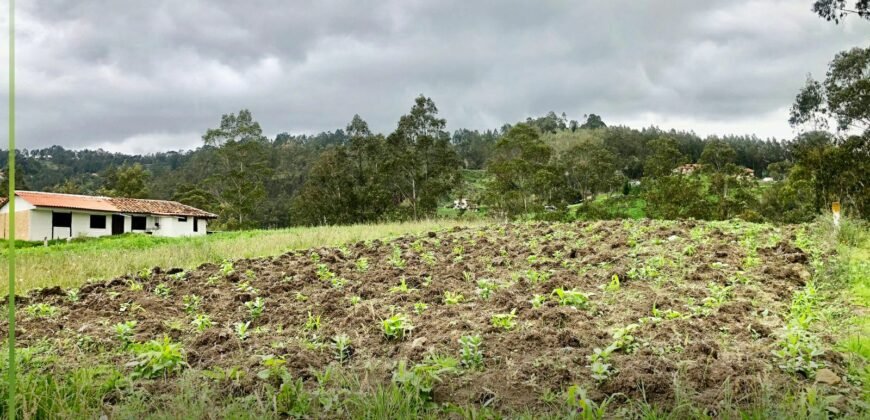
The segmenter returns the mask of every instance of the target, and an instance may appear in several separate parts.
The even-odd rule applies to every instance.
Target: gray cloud
[[[736,133],[789,137],[793,134],[786,122],[787,109],[809,71],[821,77],[834,53],[870,40],[870,23],[853,19],[838,27],[811,14],[809,0],[629,1],[586,2],[554,1],[269,1],[189,1],[121,2],[109,0],[37,0],[19,3],[17,57],[19,146],[33,148],[56,144],[74,148],[99,147],[133,153],[196,147],[203,132],[219,122],[220,115],[249,107],[269,135],[283,131],[308,133],[341,128],[358,112],[376,130],[388,132],[420,92],[434,98],[450,128],[490,128],[552,110],[580,119],[584,113],[597,112],[609,123],[649,124],[695,130],[701,134]]]

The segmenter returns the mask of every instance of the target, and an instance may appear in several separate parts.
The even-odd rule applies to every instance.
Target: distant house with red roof
[[[33,241],[113,235],[131,232],[170,237],[205,235],[208,221],[218,216],[211,213],[173,201],[107,197],[25,191],[17,191],[15,195],[15,221],[16,239]],[[4,198],[0,200],[0,238],[8,238],[9,200]]]

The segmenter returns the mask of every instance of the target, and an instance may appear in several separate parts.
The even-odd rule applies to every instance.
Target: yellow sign
[[[840,202],[838,201],[836,201],[832,203],[831,208],[833,213],[839,213],[840,211]]]

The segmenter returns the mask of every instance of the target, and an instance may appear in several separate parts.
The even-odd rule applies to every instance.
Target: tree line
[[[69,150],[59,146],[17,152],[16,183],[20,189],[174,200],[219,214],[215,227],[226,229],[322,224],[339,224],[432,217],[439,207],[464,196],[487,208],[490,214],[507,217],[630,217],[640,202],[645,216],[658,218],[743,219],[791,223],[809,220],[838,200],[852,216],[870,218],[870,48],[858,47],[836,54],[823,81],[810,78],[795,98],[788,121],[803,131],[792,140],[780,140],[743,136],[701,137],[692,132],[607,125],[601,116],[592,113],[577,120],[556,112],[487,130],[456,129],[451,135],[433,100],[420,94],[390,134],[374,133],[358,114],[344,128],[312,135],[279,134],[268,139],[249,110],[223,115],[218,126],[204,132],[202,146],[192,151],[131,155],[95,150]],[[851,6],[840,0],[818,0],[812,5],[816,14],[838,23],[850,14],[869,20],[868,4],[860,0]],[[689,170],[674,171],[687,163],[698,164]],[[6,167],[6,155],[0,153],[0,167]]]

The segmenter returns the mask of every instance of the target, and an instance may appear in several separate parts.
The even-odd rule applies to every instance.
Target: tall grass
[[[330,226],[218,233],[213,235],[187,238],[163,238],[134,234],[46,246],[32,247],[17,251],[17,290],[23,292],[35,288],[58,286],[65,287],[78,287],[90,279],[106,279],[156,266],[190,269],[207,262],[218,262],[222,260],[276,255],[290,250],[321,246],[333,246],[365,240],[380,239],[415,233],[446,229],[463,225],[480,225],[483,221],[442,220],[342,226]],[[0,295],[7,293],[8,275],[7,269],[4,265],[0,270]]]

